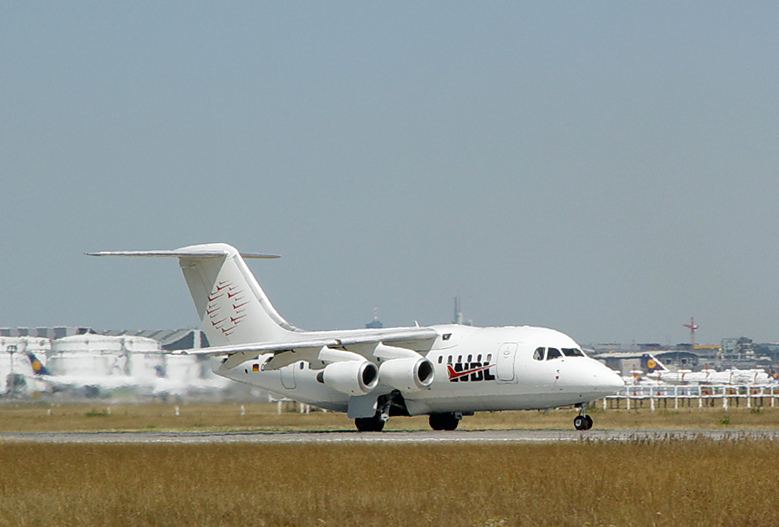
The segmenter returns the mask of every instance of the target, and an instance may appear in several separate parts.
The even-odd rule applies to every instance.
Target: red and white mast
[[[692,351],[695,347],[695,333],[698,328],[699,330],[699,326],[694,322],[694,317],[691,317],[690,322],[689,324],[683,324],[683,326],[689,329],[690,329],[691,335],[690,341],[691,343],[691,349]]]

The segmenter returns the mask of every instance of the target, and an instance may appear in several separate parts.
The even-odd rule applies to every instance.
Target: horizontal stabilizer
[[[226,251],[220,250],[205,249],[197,250],[184,250],[179,249],[175,250],[130,251],[106,251],[90,253],[85,253],[90,256],[120,256],[143,257],[152,257],[205,258],[215,258],[222,257],[228,254]],[[275,259],[281,257],[277,255],[254,253],[239,253],[241,257],[252,259]]]

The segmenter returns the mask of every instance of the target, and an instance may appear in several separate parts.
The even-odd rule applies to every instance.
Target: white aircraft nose
[[[624,382],[618,374],[594,359],[587,358],[574,361],[570,361],[571,369],[561,376],[556,385],[564,390],[579,394],[581,397],[593,400],[616,394],[624,387]]]
[[[583,364],[579,371],[584,377],[590,393],[598,398],[616,394],[621,389],[624,387],[624,380],[615,372],[601,363],[593,359],[588,359],[591,361],[585,367]]]
[[[611,392],[615,394],[625,386],[624,379],[618,374],[612,370],[607,368],[609,371],[608,388]]]
[[[625,383],[621,376],[609,368],[602,364],[598,363],[600,367],[595,375],[597,379],[598,389],[603,391],[607,395],[611,395],[615,394],[624,387]]]

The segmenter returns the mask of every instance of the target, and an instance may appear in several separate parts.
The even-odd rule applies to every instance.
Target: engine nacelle
[[[357,396],[366,394],[373,390],[377,385],[379,376],[378,368],[371,362],[365,361],[347,361],[335,362],[327,365],[317,376],[317,380],[323,383],[330,388],[345,394]]]
[[[382,384],[387,385],[405,392],[414,392],[422,390],[430,386],[434,377],[434,368],[432,363],[428,359],[421,357],[408,357],[388,360],[380,364],[379,371],[380,380]]]

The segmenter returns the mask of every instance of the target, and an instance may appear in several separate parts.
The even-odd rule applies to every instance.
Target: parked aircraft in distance
[[[201,244],[173,250],[102,252],[90,255],[105,256],[177,257],[211,347],[188,352],[223,357],[215,372],[227,378],[258,386],[276,395],[331,410],[346,412],[360,431],[380,431],[390,416],[428,415],[431,428],[438,430],[454,430],[462,416],[478,411],[538,409],[575,405],[581,410],[574,420],[575,429],[591,429],[593,419],[585,413],[586,403],[613,394],[625,385],[620,377],[604,365],[586,356],[576,342],[559,331],[537,327],[478,327],[454,325],[321,331],[305,331],[291,325],[277,313],[243,259],[274,256],[241,253],[227,244]]]
[[[157,370],[155,377],[144,377],[128,375],[97,375],[93,374],[71,375],[60,375],[53,373],[31,352],[25,352],[32,367],[34,379],[43,383],[47,387],[47,391],[58,392],[65,392],[87,397],[95,397],[112,393],[118,390],[124,390],[131,391],[133,395],[158,397],[163,396],[214,392],[225,388],[226,381],[220,378],[204,379],[174,379],[164,376],[164,372]]]
[[[732,368],[721,371],[705,368],[697,372],[684,369],[672,372],[662,362],[651,354],[646,353],[641,356],[641,367],[646,372],[646,377],[652,380],[670,384],[727,384],[734,385],[767,384],[773,380],[765,370],[759,369],[740,370],[736,368]]]

